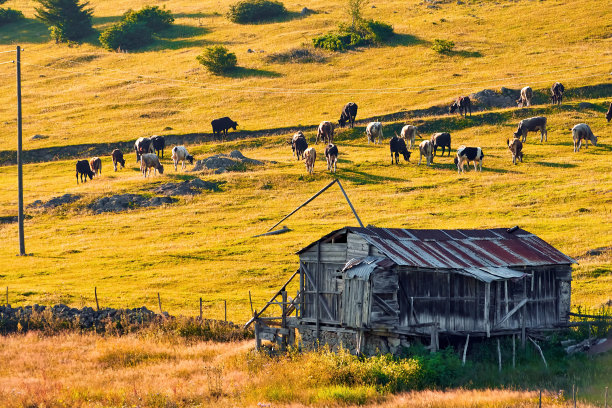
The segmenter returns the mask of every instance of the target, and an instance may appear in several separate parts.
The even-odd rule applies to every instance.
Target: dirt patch
[[[27,208],[31,208],[52,209],[62,205],[71,203],[78,200],[83,196],[76,194],[72,194],[68,193],[61,196],[53,198],[45,202],[41,200],[37,200],[28,205]]]
[[[204,181],[198,178],[195,179],[178,183],[167,183],[162,185],[154,190],[155,193],[167,195],[192,195],[201,194],[203,190],[216,191],[220,191],[220,186],[224,182],[212,182]]]
[[[611,251],[612,251],[612,246],[607,246],[609,247],[600,247],[588,250],[585,254],[582,255],[577,257],[578,260],[589,257],[599,256]]]
[[[127,194],[113,195],[114,196],[99,198],[87,207],[97,214],[108,212],[118,212],[141,207],[155,207],[173,203],[179,200],[175,198],[165,196],[161,197],[149,197],[138,194],[131,194]]]
[[[255,165],[263,165],[263,162],[245,157],[240,151],[234,150],[229,155],[219,154],[197,161],[192,171],[214,170],[215,175],[229,171],[244,170],[246,164]]]

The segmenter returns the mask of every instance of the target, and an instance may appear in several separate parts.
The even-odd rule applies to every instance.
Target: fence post
[[[543,391],[539,390],[539,408],[542,408],[542,392]]]
[[[607,408],[608,406],[607,402],[608,398],[608,388],[606,385],[605,389],[604,404],[604,408]]]
[[[99,308],[99,304],[97,294],[97,287],[94,287],[94,292],[96,304],[97,309],[98,313],[100,309]]]
[[[161,302],[160,294],[158,291],[158,302],[160,313],[161,314],[163,315],[162,307]]]
[[[576,408],[576,389],[575,382],[572,386],[572,391],[573,407]]]
[[[227,322],[227,302],[228,301],[224,300],[224,321]]]
[[[200,314],[200,321],[204,320],[203,319],[203,302],[201,297],[199,298]]]
[[[6,305],[8,308],[9,304],[9,294],[8,285],[6,288]]]

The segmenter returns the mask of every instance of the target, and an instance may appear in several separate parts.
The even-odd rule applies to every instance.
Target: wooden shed
[[[575,261],[536,236],[521,229],[445,230],[391,229],[370,227],[365,228],[347,227],[331,232],[298,252],[300,285],[296,298],[288,299],[283,287],[277,295],[282,296],[281,337],[284,342],[294,342],[294,328],[299,331],[303,345],[307,347],[326,343],[369,354],[379,351],[394,353],[417,337],[430,339],[432,349],[436,349],[439,335],[460,336],[486,336],[521,334],[524,340],[526,332],[560,327],[569,321],[572,265]],[[259,332],[265,338],[273,318],[264,323],[255,314],[253,321],[258,321]]]

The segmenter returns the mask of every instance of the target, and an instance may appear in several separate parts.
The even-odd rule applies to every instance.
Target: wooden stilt
[[[544,363],[546,368],[548,368],[548,366],[545,357],[541,348],[530,336],[529,339],[532,342],[539,352]]]
[[[468,332],[463,352],[462,365],[464,366],[466,362],[466,357],[469,341],[470,336]]]
[[[512,366],[514,370],[516,367],[516,351],[515,338],[515,334],[513,334],[512,337]]]
[[[498,370],[501,374],[502,368],[502,363],[501,354],[500,341],[498,337],[497,339],[497,343],[498,361]]]

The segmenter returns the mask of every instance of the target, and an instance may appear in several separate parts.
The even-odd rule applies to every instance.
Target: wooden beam
[[[373,293],[373,299],[388,313],[396,316],[398,312],[394,309],[383,299],[378,295]]]
[[[523,299],[522,301],[503,317],[497,322],[493,328],[494,329],[500,326],[507,320],[524,306],[528,301],[527,299]]]
[[[462,365],[464,366],[466,361],[466,357],[469,341],[470,335],[468,332],[467,336],[463,352]]]
[[[299,272],[301,270],[297,269],[293,274],[286,282],[281,288],[262,309],[258,314],[256,310],[255,314],[244,326],[245,329],[249,327],[257,317],[263,313],[271,303],[272,301],[273,303],[276,298],[276,297],[280,295],[282,291],[284,291],[286,287]]]
[[[484,310],[484,320],[485,330],[487,334],[487,337],[490,337],[490,320],[489,316],[490,290],[490,283],[485,283],[485,289]]]

